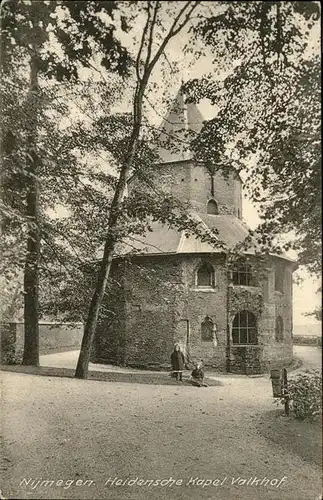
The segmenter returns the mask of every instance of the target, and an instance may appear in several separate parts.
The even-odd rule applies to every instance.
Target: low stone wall
[[[322,346],[322,337],[312,336],[298,335],[294,335],[293,338],[293,344],[296,345],[302,345],[307,346],[305,345],[318,346]]]
[[[83,334],[83,323],[69,323],[39,322],[39,351],[41,355],[61,351],[61,352],[80,348]],[[1,340],[1,364],[17,364],[21,362],[22,358],[24,343],[24,324],[20,322],[0,324]]]

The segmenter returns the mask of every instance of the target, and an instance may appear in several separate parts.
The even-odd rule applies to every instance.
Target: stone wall
[[[80,348],[83,334],[83,323],[67,323],[39,322],[39,351],[41,355],[55,352],[71,350]],[[21,322],[14,322],[12,323],[1,324],[1,363],[7,364],[16,363],[21,363],[24,344],[24,324]]]
[[[111,286],[106,290],[105,299],[102,306],[91,353],[91,361],[97,363],[103,363],[124,364],[125,354],[125,322],[126,314],[125,310],[126,298],[124,284],[124,266],[121,261],[115,260],[112,264],[109,282]]]
[[[293,338],[293,343],[294,345],[313,346],[318,346],[316,347],[322,346],[322,337],[305,335],[294,335]]]
[[[283,294],[273,290],[272,271],[260,286],[251,287],[229,285],[223,254],[209,254],[201,255],[191,254],[189,255],[168,255],[138,256],[132,259],[132,263],[119,263],[121,288],[112,290],[112,295],[107,296],[106,306],[114,311],[114,320],[103,319],[97,332],[92,361],[158,369],[170,368],[170,357],[175,341],[180,343],[189,361],[203,360],[206,366],[217,370],[251,374],[265,372],[273,367],[287,365],[292,361],[292,348],[291,327],[292,321],[291,282],[287,281],[286,289]],[[258,345],[241,346],[232,344],[232,323],[236,313],[246,309],[257,317]],[[197,288],[195,281],[196,270],[204,260],[214,267],[216,280],[214,287]],[[216,326],[216,337],[205,341],[202,337],[201,326],[206,317],[210,318]],[[275,321],[277,313],[283,316],[284,322],[284,342],[275,341]],[[290,272],[290,264],[286,263],[287,272]]]
[[[103,322],[97,331],[92,360],[96,362],[110,362],[142,367],[160,369],[170,368],[170,356],[175,342],[179,342],[187,356],[187,361],[203,360],[206,366],[211,366],[222,371],[226,366],[226,336],[227,326],[226,303],[226,274],[223,268],[223,256],[213,255],[203,257],[174,255],[175,256],[150,256],[134,258],[132,265],[128,264],[122,267],[126,277],[121,293],[125,300],[125,308],[120,307],[122,300],[118,293],[114,292],[111,296],[107,296],[107,304],[114,309],[119,322]],[[214,266],[216,277],[215,289],[195,289],[195,272],[202,260],[206,260]],[[217,345],[212,341],[203,341],[201,334],[201,325],[206,316],[211,317],[217,329]]]
[[[264,339],[264,357],[266,360],[269,368],[278,368],[292,362],[293,356],[293,352],[292,331],[293,327],[292,320],[292,276],[294,264],[288,261],[285,261],[277,257],[272,257],[271,267],[268,273],[268,284],[269,292],[262,327],[266,336]],[[283,292],[275,290],[275,267],[276,263],[283,264],[284,282]],[[277,316],[281,316],[283,323],[283,341],[280,342],[275,339],[275,329]]]
[[[221,371],[225,370],[226,366],[226,348],[227,326],[227,279],[224,267],[224,257],[218,254],[200,256],[196,255],[189,256],[185,256],[183,260],[183,278],[186,285],[186,294],[181,304],[182,310],[178,311],[182,317],[189,319],[190,333],[190,355],[193,360],[203,359],[205,365]],[[211,263],[215,271],[215,287],[203,289],[195,287],[195,274],[199,266],[203,261]],[[216,345],[213,340],[206,341],[202,339],[202,334],[201,329],[202,323],[206,317],[211,318],[216,327]]]
[[[229,343],[232,343],[231,328],[235,314],[244,309],[253,313],[257,317],[258,345],[254,346],[239,346],[231,345],[228,349],[229,356],[228,367],[230,372],[259,373],[268,371],[272,368],[287,366],[293,360],[292,337],[292,281],[293,263],[278,259],[283,264],[284,280],[284,287],[283,292],[275,292],[274,277],[275,264],[277,259],[273,257],[268,271],[268,275],[260,281],[259,287],[229,286],[228,303],[230,331]],[[275,337],[276,316],[282,316],[284,327],[284,337],[282,342],[278,342]]]
[[[163,164],[158,166],[158,187],[165,192],[169,192],[174,196],[183,201],[190,201],[197,212],[205,215],[207,203],[211,197],[211,179],[210,174],[204,165],[190,161],[182,161],[175,164]],[[238,175],[233,169],[229,171],[226,166],[228,174],[227,178],[223,176],[220,171],[215,172],[214,177],[214,198],[217,202],[220,214],[230,214],[235,215],[240,218],[242,217],[242,196],[241,181]],[[142,184],[133,177],[128,186],[129,193],[133,188],[138,189]]]
[[[230,332],[227,365],[228,371],[235,373],[253,374],[262,372],[266,370],[266,364],[263,359],[264,325],[264,321],[262,321],[264,310],[264,295],[262,286],[235,286],[230,284],[228,290],[228,305]],[[246,310],[254,314],[257,320],[258,341],[258,345],[234,345],[232,342],[232,325],[235,315],[243,310]]]
[[[118,266],[121,288],[112,290],[106,296],[105,303],[112,315],[103,317],[96,332],[91,361],[99,363],[110,363],[142,367],[152,366],[156,368],[163,367],[169,364],[169,349],[173,347],[175,335],[174,306],[179,295],[178,290],[181,284],[181,270],[177,257],[168,259],[167,267],[163,265],[163,260],[156,257],[143,257],[130,262],[114,261],[113,268],[114,274]]]
[[[127,274],[132,279],[127,281],[126,289],[127,303],[126,334],[126,350],[125,363],[131,366],[142,366],[160,368],[168,367],[170,357],[176,337],[176,312],[182,296],[183,290],[182,285],[183,279],[182,275],[181,260],[178,256],[171,256],[167,258],[155,256],[133,259],[133,264],[126,269]]]
[[[263,359],[263,345],[253,345],[243,346],[233,345],[230,349],[230,354],[229,371],[233,373],[253,374],[257,374],[261,373],[267,369],[266,364]]]

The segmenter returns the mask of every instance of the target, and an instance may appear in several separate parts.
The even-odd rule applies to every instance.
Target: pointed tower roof
[[[193,157],[189,147],[189,143],[200,131],[202,127],[204,119],[195,103],[186,103],[186,97],[181,87],[167,114],[163,120],[159,128],[160,132],[159,141],[160,139],[160,145],[158,152],[163,163],[187,160]]]

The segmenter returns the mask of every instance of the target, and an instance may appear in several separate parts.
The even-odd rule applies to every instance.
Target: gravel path
[[[321,474],[319,466],[270,441],[257,430],[263,415],[273,408],[269,378],[221,377],[221,386],[205,388],[89,381],[2,372],[2,434],[4,438],[4,449],[2,463],[3,480],[2,493],[7,498],[55,499],[172,500],[208,499],[217,500],[318,500],[321,490]],[[148,483],[156,480],[166,480],[161,486]],[[127,480],[136,481],[136,485],[119,484]],[[54,481],[45,485],[37,484],[37,480]]]

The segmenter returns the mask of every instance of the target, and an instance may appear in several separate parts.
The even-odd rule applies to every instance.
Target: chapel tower
[[[159,144],[158,151],[160,160],[156,168],[158,172],[158,186],[166,192],[170,192],[173,196],[183,201],[191,202],[192,207],[203,219],[208,215],[232,215],[242,220],[242,184],[239,174],[226,162],[215,164],[209,169],[203,163],[195,160],[194,155],[190,148],[190,141],[201,131],[204,119],[195,103],[186,103],[184,94],[180,88],[167,114],[160,125]],[[128,184],[129,192],[132,188],[132,185],[136,186],[136,180],[134,176]]]
[[[259,260],[255,246],[247,251],[233,269],[228,267],[227,253],[248,236],[248,228],[242,219],[242,184],[238,173],[227,163],[218,164],[211,170],[195,158],[189,146],[191,138],[201,130],[203,118],[196,105],[188,102],[180,89],[160,128],[159,162],[152,168],[157,172],[158,188],[183,201],[189,202],[191,215],[206,231],[214,228],[224,247],[216,248],[207,242],[157,221],[152,223],[145,234],[131,236],[123,242],[118,255],[114,260],[111,271],[116,284],[107,298],[110,317],[103,318],[96,332],[92,361],[158,369],[169,369],[170,357],[175,341],[180,343],[188,362],[203,358],[205,365],[217,370],[241,373],[262,373],[270,368],[288,364],[292,359],[292,274],[297,265],[285,256],[269,255],[263,277],[257,277],[256,270]],[[134,175],[128,183],[128,190],[142,188],[142,182]]]

